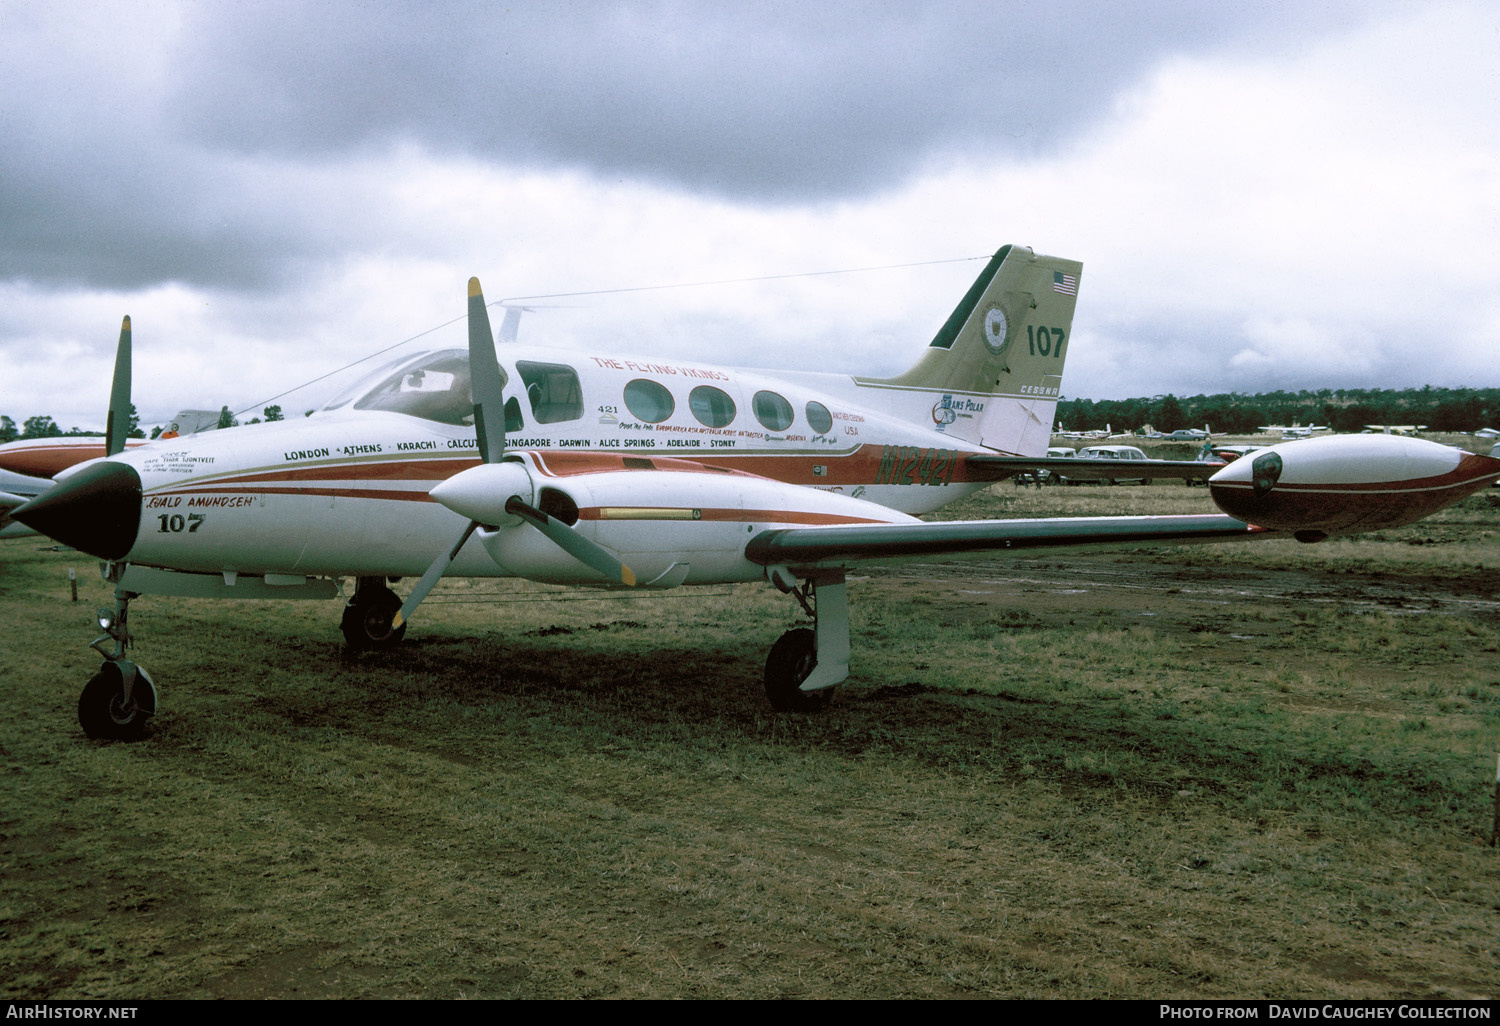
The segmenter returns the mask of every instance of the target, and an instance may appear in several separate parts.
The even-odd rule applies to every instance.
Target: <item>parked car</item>
[[[1076,449],[1069,447],[1049,447],[1046,452],[1047,458],[1070,458],[1076,456]],[[1036,479],[1043,483],[1051,483],[1059,479],[1053,471],[1043,468],[1036,471]]]
[[[1116,484],[1121,483],[1134,483],[1149,484],[1151,478],[1132,476],[1127,466],[1122,466],[1119,472],[1098,468],[1078,468],[1058,477],[1061,482],[1072,485],[1085,482]],[[1077,459],[1109,459],[1127,463],[1133,461],[1144,461],[1149,458],[1137,447],[1122,445],[1089,446],[1077,452]]]

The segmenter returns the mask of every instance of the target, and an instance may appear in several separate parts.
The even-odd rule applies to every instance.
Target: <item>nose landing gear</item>
[[[125,650],[133,642],[127,626],[128,602],[136,595],[118,587],[126,565],[118,561],[105,564],[105,578],[116,585],[114,611],[104,607],[99,610],[98,621],[104,632],[90,644],[106,659],[99,671],[82,690],[78,705],[79,723],[88,737],[97,740],[132,741],[144,736],[148,720],[157,712],[157,695],[155,686],[146,670],[125,657]]]
[[[402,600],[386,584],[384,577],[361,577],[356,580],[355,593],[345,607],[340,626],[348,648],[352,652],[393,649],[399,645],[406,631],[406,623],[394,627],[394,618],[402,607]]]

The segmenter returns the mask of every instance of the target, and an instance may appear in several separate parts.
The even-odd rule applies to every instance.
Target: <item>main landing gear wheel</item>
[[[390,649],[399,645],[406,631],[406,624],[393,628],[394,619],[402,605],[401,598],[383,583],[376,585],[357,586],[354,596],[346,605],[341,622],[341,628],[349,649],[357,651]]]
[[[800,686],[807,678],[816,664],[816,635],[812,629],[798,628],[788,631],[773,645],[767,660],[764,677],[765,694],[775,711],[807,713],[822,711],[832,702],[836,686],[809,692],[800,691]]]
[[[81,692],[78,707],[79,722],[88,738],[99,740],[132,741],[144,736],[147,720],[156,712],[154,688],[137,673],[130,700],[125,699],[124,672],[118,662],[106,662]]]

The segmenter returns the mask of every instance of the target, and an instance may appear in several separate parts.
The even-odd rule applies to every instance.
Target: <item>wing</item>
[[[11,501],[19,498],[23,502],[40,494],[52,486],[54,482],[49,478],[37,477],[14,472],[0,468],[0,493],[4,494],[5,498],[0,498],[0,508],[11,508],[22,503]]]
[[[962,554],[977,555],[1054,548],[1096,548],[1243,541],[1282,536],[1220,513],[1202,515],[1101,517],[971,521],[907,524],[887,524],[772,529],[755,536],[746,547],[746,559],[761,565],[805,569],[843,566],[862,561],[882,561]]]
[[[1335,535],[1373,531],[1412,523],[1500,480],[1500,461],[1424,440],[1383,436],[1334,436],[1285,443],[1257,451],[1228,465],[1199,464],[1214,471],[1208,489],[1224,515],[1142,516],[795,527],[767,530],[751,540],[745,552],[747,560],[763,566],[813,569],[832,568],[855,562],[1046,548],[1138,546],[1251,540],[1287,536],[1313,543]],[[1123,476],[1134,476],[1151,461],[1073,460],[1055,459],[1056,464],[1104,463]],[[1011,458],[982,456],[971,460],[1005,461]]]
[[[0,469],[0,537],[15,537],[36,533],[12,521],[9,516],[10,511],[24,504],[53,485],[50,479],[37,478]]]

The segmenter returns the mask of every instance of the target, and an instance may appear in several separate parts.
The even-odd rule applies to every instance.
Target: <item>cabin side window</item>
[[[704,385],[695,388],[690,392],[689,401],[690,409],[694,417],[703,425],[713,428],[723,428],[733,421],[737,411],[733,399],[725,392],[717,387]]]
[[[793,421],[793,411],[789,402],[782,396],[772,391],[765,390],[754,393],[753,401],[753,413],[760,424],[770,431],[781,432],[790,427]]]
[[[624,387],[624,402],[630,413],[639,420],[648,423],[660,423],[671,416],[675,408],[675,402],[669,390],[657,382],[649,379],[634,379]]]
[[[525,388],[534,421],[543,424],[577,420],[583,416],[583,403],[579,378],[575,370],[567,365],[518,361],[516,368]]]

